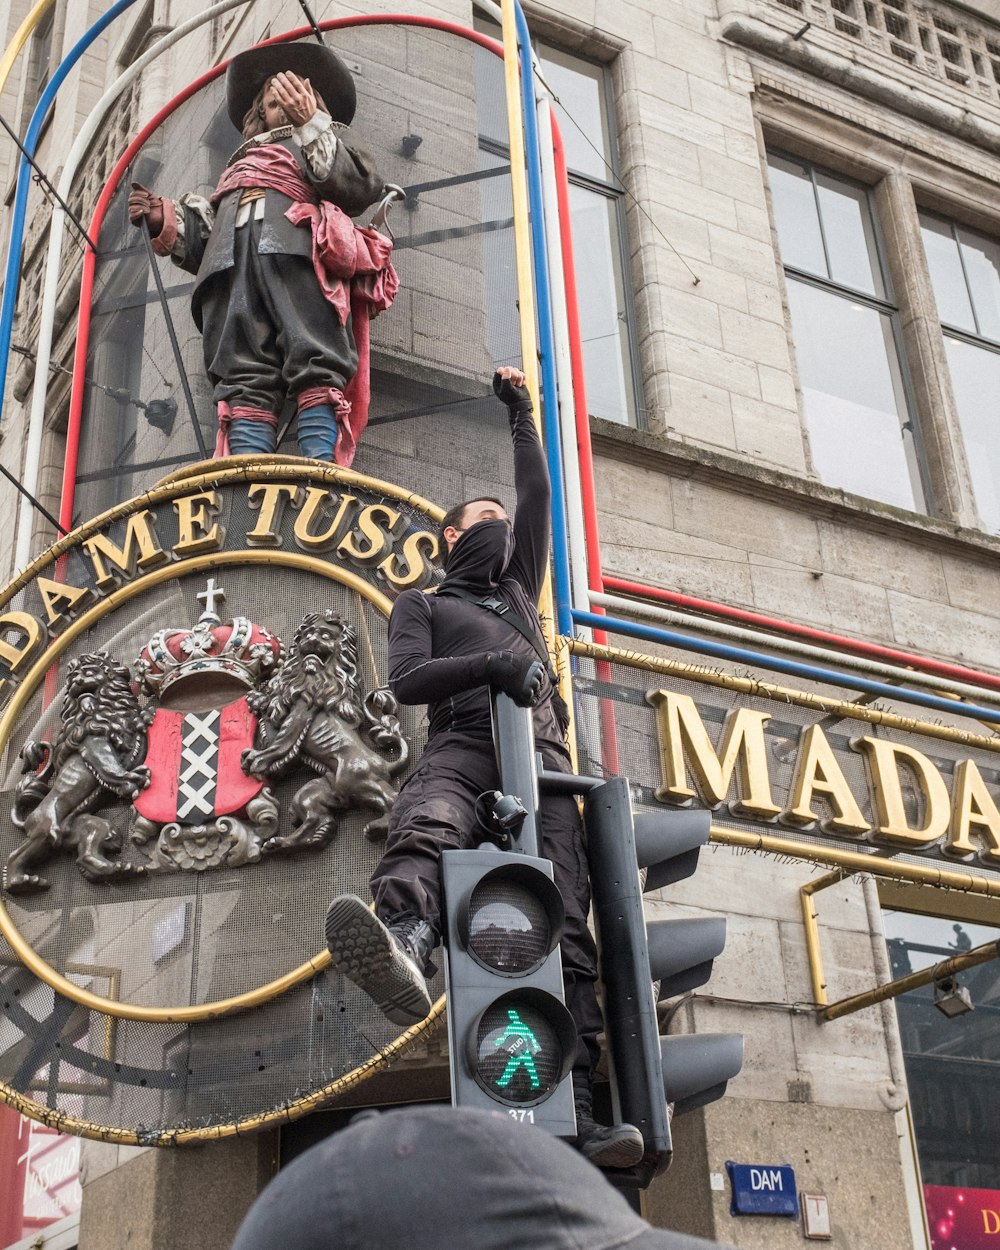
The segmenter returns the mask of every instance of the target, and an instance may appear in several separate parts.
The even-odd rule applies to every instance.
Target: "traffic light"
[[[559,1136],[574,1136],[576,1131],[571,1078],[577,1040],[575,1025],[564,1003],[559,943],[565,924],[564,906],[547,860],[485,847],[470,851],[446,851],[440,856],[446,923],[448,1017],[452,1104],[507,1111],[513,1118],[538,1125]]]
[[[584,808],[604,991],[605,1028],[619,1118],[640,1128],[647,1150],[635,1180],[644,1185],[669,1163],[672,1149],[667,1103],[673,1103],[675,1116],[722,1097],[728,1080],[742,1067],[743,1039],[739,1034],[699,1034],[660,1039],[655,1001],[694,989],[709,980],[713,960],[725,945],[725,920],[713,918],[664,920],[645,925],[642,890],[661,889],[695,873],[700,848],[710,836],[710,813],[691,809],[633,815],[628,780],[616,777],[587,791]],[[647,869],[644,883],[640,877],[640,869]]]

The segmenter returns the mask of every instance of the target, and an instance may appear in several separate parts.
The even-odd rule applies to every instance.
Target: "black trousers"
[[[342,326],[333,305],[323,296],[309,257],[258,252],[260,223],[252,221],[235,230],[235,265],[211,277],[199,293],[199,311],[203,329],[203,347],[207,370],[214,387],[214,399],[279,414],[286,395],[294,397],[313,388],[330,387],[342,390],[356,373],[358,360],[350,320]]]
[[[405,913],[426,920],[440,937],[442,929],[439,860],[442,850],[473,848],[485,838],[475,819],[475,802],[483,792],[498,789],[499,779],[492,742],[479,742],[463,736],[445,734],[432,742],[403,788],[391,812],[385,852],[370,881],[377,914],[384,922]],[[574,1069],[590,1073],[598,1060],[597,1036],[603,1024],[596,994],[597,950],[586,921],[591,903],[585,837],[576,802],[571,796],[545,796],[540,807],[541,854],[552,862],[554,879],[566,907],[566,928],[561,944],[566,1004],[576,1023],[579,1041]],[[565,751],[549,746],[540,747],[547,770],[570,772],[570,763]]]

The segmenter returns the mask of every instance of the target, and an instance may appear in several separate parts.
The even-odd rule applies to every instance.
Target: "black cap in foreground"
[[[253,1204],[231,1250],[371,1250],[628,1250],[704,1250],[715,1243],[648,1226],[599,1172],[563,1141],[499,1113],[447,1107],[426,1107],[360,1115],[350,1126],[308,1150],[277,1176]]]

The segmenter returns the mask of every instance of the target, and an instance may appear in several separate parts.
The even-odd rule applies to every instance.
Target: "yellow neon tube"
[[[518,49],[514,0],[501,0],[505,87],[506,91],[517,286],[523,370],[534,411],[534,419],[540,440],[542,435],[538,369],[538,346],[536,332],[533,270],[523,129]],[[576,740],[569,658],[564,647],[556,647],[555,636],[556,630],[551,573],[548,569],[540,594],[539,612],[549,650],[555,657],[560,692],[570,710],[569,747],[574,768],[576,766]]]
[[[53,7],[55,0],[38,0],[24,20],[0,58],[0,94],[4,89],[8,78],[19,54],[35,29],[49,9]]]

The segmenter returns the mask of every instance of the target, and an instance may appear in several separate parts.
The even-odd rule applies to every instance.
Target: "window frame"
[[[975,302],[972,298],[972,290],[958,232],[959,227],[988,239],[993,239],[1000,245],[1000,232],[991,237],[986,231],[967,225],[956,216],[949,216],[938,210],[920,207],[918,203],[918,213],[921,219],[928,217],[933,218],[940,224],[948,227],[950,235],[955,243],[974,321],[978,328],[979,322]],[[939,316],[939,322],[943,336],[958,339],[980,348],[1000,354],[1000,338],[991,338],[980,331],[970,331],[948,322],[944,318]]]
[[[912,513],[910,524],[932,530],[936,524],[958,541],[993,553],[996,538],[983,523],[975,501],[975,493],[920,230],[919,212],[925,210],[990,235],[1000,236],[1000,216],[995,179],[987,175],[966,141],[941,134],[933,151],[912,146],[893,124],[894,109],[875,106],[868,124],[829,98],[813,98],[769,73],[760,75],[752,103],[761,162],[765,146],[827,169],[870,188],[886,240],[884,260],[893,277],[908,371],[913,378],[929,484],[932,490],[934,511],[923,517]]]
[[[944,357],[959,435],[968,461],[968,432],[955,392],[955,377],[947,346],[948,340],[957,341],[1000,358],[1000,338],[995,339],[981,333],[973,332],[945,320],[942,316],[933,274],[927,261],[930,286],[934,301],[936,324]],[[936,207],[925,206],[917,198],[916,205],[917,218],[924,258],[928,260],[924,239],[924,220],[931,217],[939,225],[947,227],[949,235],[955,245],[974,323],[979,327],[979,318],[959,233],[963,229],[1000,244],[1000,225],[992,232],[966,222],[959,214]],[[970,482],[971,502],[978,518],[978,526],[984,533],[995,537],[1000,536],[1000,529],[990,526],[984,518],[970,466]]]
[[[80,1212],[78,1211],[48,1226],[43,1231],[45,1250],[77,1250],[79,1240]],[[2,1250],[36,1250],[40,1243],[40,1233],[36,1231],[13,1243],[10,1244]]]
[[[897,950],[915,951],[922,956],[938,954],[942,960],[962,949],[952,944],[941,945],[933,939],[941,935],[938,927],[950,924],[956,932],[964,924],[996,932],[995,918],[983,909],[966,909],[961,903],[942,905],[941,900],[912,902],[905,895],[913,886],[891,891],[900,901],[887,901],[880,881],[879,894],[887,958],[892,959],[894,942]],[[967,1161],[947,1157],[948,1148],[969,1148],[972,1134],[947,1115],[936,1125],[932,1138],[921,1137],[919,1107],[914,1109],[914,1143],[921,1162],[922,1178],[931,1185],[982,1187],[982,1178],[971,1182],[942,1177],[926,1180],[950,1163],[992,1170],[996,1176],[999,1165],[995,1158],[981,1157]],[[905,1071],[918,1099],[926,1101],[927,1083],[920,1080],[920,1065],[939,1054],[935,1046],[925,1049],[912,1046],[910,1031],[918,1021],[921,1008],[925,1010],[932,996],[931,986],[920,986],[895,999]],[[960,1094],[963,1072],[977,1066],[993,1075],[994,1083],[1000,1078],[1000,1060],[961,1051],[967,1029],[975,1033],[982,1026],[964,1016],[943,1026],[950,1034],[951,1050],[945,1055],[945,1068],[935,1075],[935,1082],[949,1091],[958,1085]],[[926,944],[898,935],[897,918],[925,922]],[[997,1012],[998,1003],[980,1000],[974,1005]],[[923,959],[921,969],[933,967],[939,960]],[[905,975],[905,970],[892,969],[894,977]],[[982,970],[982,966],[965,970],[971,974]],[[972,938],[968,950],[981,943]],[[935,1024],[941,1024],[939,1018],[930,1013]],[[949,1109],[945,1098],[944,1112]]]
[[[820,174],[860,191],[863,195],[872,229],[877,267],[885,295],[878,296],[785,262],[781,255],[779,227],[772,208],[771,216],[777,261],[786,287],[789,278],[837,297],[860,304],[888,318],[905,407],[900,429],[911,436],[920,498],[909,511],[919,516],[938,517],[940,513],[928,457],[916,389],[913,382],[902,325],[902,310],[894,285],[889,251],[873,184],[788,148],[765,138],[762,164],[771,198],[770,158],[774,157],[801,167],[808,173],[816,205],[817,219],[828,274],[830,270],[830,256],[819,199],[816,175]],[[801,394],[801,377],[796,354],[796,380]],[[801,409],[807,437],[809,433],[803,400]],[[835,483],[824,483],[830,487],[856,493]],[[790,322],[788,328],[791,345],[796,348]],[[872,498],[875,506],[894,506]]]
[[[543,36],[534,41],[594,66],[600,70],[602,96],[608,140],[608,180],[600,180],[572,170],[567,160],[567,179],[571,187],[575,185],[613,201],[619,266],[622,276],[623,296],[628,352],[627,371],[631,376],[632,414],[626,410],[624,427],[644,430],[646,425],[638,342],[636,335],[636,313],[628,239],[627,206],[628,192],[621,175],[620,149],[617,119],[614,113],[614,87],[611,66],[605,61],[562,47]]]
[[[532,35],[532,49],[541,62],[543,50],[549,48],[562,55],[596,68],[599,72],[602,110],[608,142],[607,158],[597,151],[608,172],[607,180],[573,170],[567,160],[567,180],[571,188],[575,186],[613,203],[615,243],[612,258],[622,276],[622,298],[628,359],[622,361],[624,383],[629,392],[625,397],[624,421],[614,423],[626,428],[645,430],[647,426],[639,346],[636,330],[636,310],[631,268],[627,215],[628,191],[621,176],[620,151],[617,118],[614,111],[614,88],[611,65],[605,60],[560,43],[544,31]],[[510,162],[509,146],[479,132],[476,137],[480,150]],[[474,28],[495,38],[500,38],[497,24],[476,14]],[[554,107],[561,107],[553,96]]]
[[[52,5],[41,18],[31,36],[25,70],[24,87],[21,104],[21,133],[26,130],[36,107],[51,77],[56,33],[56,6]]]

